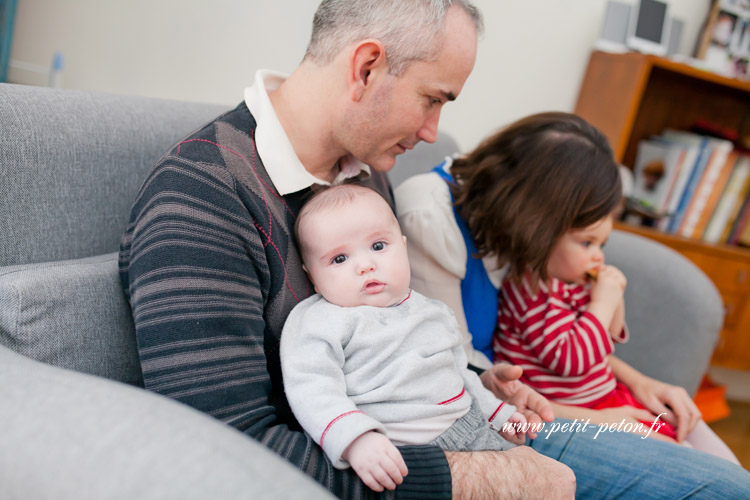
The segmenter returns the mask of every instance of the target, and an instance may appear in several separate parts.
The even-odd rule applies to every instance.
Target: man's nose
[[[429,113],[417,134],[417,137],[421,140],[428,143],[434,143],[437,138],[437,132],[440,114],[440,110],[437,110]]]

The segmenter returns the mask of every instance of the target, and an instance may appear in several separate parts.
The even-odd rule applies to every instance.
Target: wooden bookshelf
[[[608,137],[618,161],[632,168],[640,140],[662,132],[666,128],[687,130],[699,120],[708,120],[718,127],[732,129],[749,134],[750,82],[729,78],[660,57],[636,53],[614,54],[596,51],[592,53],[574,111],[599,128]]]
[[[614,54],[596,51],[592,53],[574,111],[596,126],[608,137],[618,161],[629,167],[633,167],[639,141],[662,132],[666,128],[687,130],[699,120],[707,120],[717,127],[739,131],[741,142],[750,146],[750,82],[725,77],[660,57],[636,53]],[[619,229],[638,233],[667,245],[687,257],[709,276],[720,291],[725,307],[725,319],[719,342],[713,356],[712,364],[735,369],[750,370],[750,250],[722,245],[714,245],[645,228],[618,225]]]

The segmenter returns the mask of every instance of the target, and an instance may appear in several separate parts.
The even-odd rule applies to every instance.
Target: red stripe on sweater
[[[364,413],[358,410],[354,410],[340,415],[333,419],[326,427],[321,436],[320,443],[320,447],[323,448],[323,441],[325,436],[332,426],[336,422],[344,417],[354,414],[359,413]]]
[[[502,401],[495,411],[490,417],[488,420],[488,421],[492,422],[490,421],[494,420],[497,415],[506,403]]]
[[[457,395],[445,401],[438,403],[438,405],[443,405],[451,403],[459,399],[464,396],[465,392],[465,388],[463,388],[461,392]]]
[[[412,291],[413,290],[409,289],[407,296],[402,300],[398,303],[395,305],[398,306],[402,304],[408,300],[410,298]]]

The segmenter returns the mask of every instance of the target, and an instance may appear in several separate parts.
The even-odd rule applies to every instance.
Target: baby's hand
[[[366,485],[375,491],[382,492],[384,488],[391,490],[395,489],[397,485],[403,483],[403,477],[408,474],[408,470],[399,451],[384,434],[373,431],[368,431],[357,438],[347,447],[342,456],[351,466]]]
[[[596,280],[592,285],[591,294],[591,298],[592,302],[599,301],[615,305],[622,300],[627,283],[627,279],[621,271],[614,266],[604,265],[599,268]]]
[[[525,444],[525,433],[529,430],[524,428],[527,421],[524,415],[518,412],[514,412],[509,418],[507,422],[501,426],[500,435],[507,440],[515,444],[520,445]]]

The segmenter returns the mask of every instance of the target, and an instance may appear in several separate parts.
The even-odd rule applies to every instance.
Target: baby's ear
[[[405,245],[407,244],[407,239],[406,235],[402,235],[403,240]]]
[[[316,287],[308,270],[304,264],[302,264],[302,267],[306,274],[307,274],[308,278],[313,285],[314,287],[314,291],[317,293],[319,293],[317,287]]]

